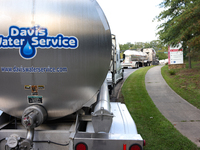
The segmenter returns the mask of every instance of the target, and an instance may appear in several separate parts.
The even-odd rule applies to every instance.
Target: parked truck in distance
[[[123,68],[127,68],[131,67],[132,68],[136,68],[149,65],[147,61],[148,60],[148,56],[147,54],[140,51],[132,50],[126,50],[123,55],[124,56],[124,60],[121,64]]]
[[[140,50],[142,51],[140,52],[146,53],[148,58],[147,61],[148,64],[153,65],[158,65],[159,62],[157,58],[156,57],[156,51],[152,48],[145,48]]]
[[[124,78],[124,71],[121,65],[120,52],[119,44],[117,42],[116,37],[113,33],[112,36],[112,45],[111,60],[109,70],[106,78],[107,80],[109,91],[110,95],[112,91],[112,90],[117,83]]]
[[[156,65],[158,61],[156,58],[156,51],[152,48],[144,48],[146,49],[134,50],[128,50],[124,51],[123,57],[124,55],[124,60],[121,64],[123,68],[127,68],[131,67],[132,68],[136,68],[145,66]]]

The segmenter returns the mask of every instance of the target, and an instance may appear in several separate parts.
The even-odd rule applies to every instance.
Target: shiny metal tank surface
[[[44,106],[48,113],[48,119],[56,119],[70,114],[78,110],[96,94],[101,86],[106,76],[109,66],[111,55],[111,38],[110,27],[102,10],[95,0],[6,0],[1,0],[0,11],[0,98],[0,110],[1,110],[13,116],[20,118],[25,108],[31,105],[40,105]]]

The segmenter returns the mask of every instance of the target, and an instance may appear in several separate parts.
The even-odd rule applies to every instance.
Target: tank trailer
[[[112,42],[111,31],[107,20],[102,10],[96,0],[17,0],[2,0],[0,7],[0,84],[0,146],[0,150],[142,150],[145,142],[137,131],[135,124],[125,105],[117,102],[110,102],[106,78],[111,60]]]

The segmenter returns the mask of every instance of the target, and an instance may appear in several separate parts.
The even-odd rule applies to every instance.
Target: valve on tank
[[[7,143],[6,141],[6,146],[7,146],[11,149],[16,148],[19,142],[20,138],[18,135],[14,134],[13,134],[11,135],[9,135],[11,136],[6,138]]]
[[[25,109],[22,116],[22,125],[27,129],[33,128],[37,127],[43,123],[47,117],[47,113],[45,109],[43,109],[45,108],[39,105],[34,105],[32,106],[31,106]]]
[[[22,124],[27,130],[27,137],[23,141],[19,143],[19,149],[22,150],[27,150],[31,149],[34,136],[34,128],[38,127],[40,125],[46,120],[47,116],[47,112],[44,107],[43,107],[39,105],[34,105],[25,109],[22,116]]]

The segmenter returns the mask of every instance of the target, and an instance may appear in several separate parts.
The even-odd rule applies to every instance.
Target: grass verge
[[[137,126],[138,132],[146,141],[146,142],[147,143],[143,150],[189,150],[187,149],[194,150],[198,150],[197,146],[175,129],[173,125],[163,116],[154,104],[150,97],[149,96],[146,90],[145,83],[145,78],[146,72],[152,67],[146,67],[140,69],[136,71],[131,75],[129,77],[125,82],[122,88],[122,94],[124,98],[124,101],[129,111]]]
[[[167,65],[163,67],[162,66],[161,72],[163,77],[170,87],[178,94],[184,99],[199,109],[200,109],[200,62],[192,62],[192,69],[188,69],[188,63],[186,64],[186,68],[182,69],[178,69],[168,70],[168,66]],[[175,73],[174,75],[171,75],[170,71],[176,72]]]

